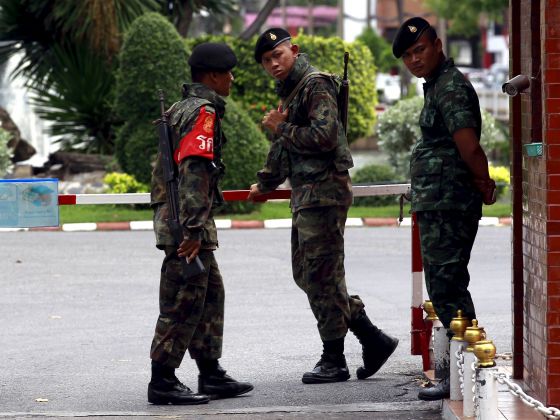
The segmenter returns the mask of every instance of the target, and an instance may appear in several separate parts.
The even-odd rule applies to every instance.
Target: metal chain
[[[497,354],[495,355],[494,359],[512,360],[513,357],[512,352],[503,352],[505,353]]]
[[[472,381],[473,385],[472,389],[473,397],[473,402],[476,402],[477,393],[476,392],[476,369],[477,371],[476,361],[475,361],[471,364],[472,374]]]
[[[505,384],[508,388],[509,392],[513,395],[520,398],[521,401],[528,406],[533,408],[547,418],[556,420],[560,419],[560,409],[553,407],[545,407],[544,404],[526,394],[519,385],[509,380],[509,376],[504,373],[495,373],[494,375],[499,384]]]
[[[459,348],[455,354],[456,360],[457,360],[458,374],[459,377],[461,394],[464,394],[464,357],[461,346]]]

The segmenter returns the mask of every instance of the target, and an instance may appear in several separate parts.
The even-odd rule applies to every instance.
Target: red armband
[[[214,113],[207,112],[205,107],[203,106],[192,129],[181,139],[178,147],[175,152],[174,157],[175,162],[178,164],[187,157],[192,156],[198,156],[212,160],[214,156],[213,151],[213,141],[215,117]]]

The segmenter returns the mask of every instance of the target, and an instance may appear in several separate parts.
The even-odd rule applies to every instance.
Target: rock
[[[9,132],[12,136],[8,143],[8,147],[13,150],[12,162],[14,163],[27,160],[33,156],[36,152],[35,148],[25,140],[21,138],[20,130],[11,118],[8,112],[4,108],[0,107],[0,124],[2,128]]]

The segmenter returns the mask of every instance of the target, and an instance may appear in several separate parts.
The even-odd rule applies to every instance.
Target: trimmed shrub
[[[497,183],[497,188],[496,193],[498,199],[503,196],[509,191],[510,181],[510,171],[508,167],[502,166],[497,166],[489,165],[489,171],[490,177]]]
[[[356,172],[352,177],[352,181],[353,185],[366,184],[388,184],[395,183],[397,180],[402,181],[403,177],[397,176],[394,169],[388,165],[371,164],[359,169]],[[381,206],[394,204],[398,201],[396,196],[372,196],[370,197],[358,197],[354,199],[354,206]]]
[[[423,97],[418,96],[408,99],[404,99],[399,101],[380,116],[376,127],[380,148],[388,154],[389,161],[396,171],[403,174],[409,180],[409,165],[412,148],[421,135],[419,120],[424,101]],[[503,141],[503,134],[498,128],[494,117],[487,110],[481,109],[482,130],[480,142],[487,155]]]
[[[337,37],[326,38],[301,34],[294,38],[294,42],[300,46],[301,52],[308,54],[313,65],[323,71],[335,73],[342,76],[343,70],[343,56],[345,51],[350,52],[350,60],[348,68],[348,75],[350,82],[349,119],[348,128],[348,138],[350,142],[358,138],[371,135],[375,122],[375,105],[378,101],[375,86],[375,65],[370,50],[361,42],[346,43]],[[274,91],[275,82],[254,59],[254,48],[256,37],[251,40],[246,41],[226,36],[207,36],[198,38],[185,40],[189,49],[205,41],[220,42],[226,42],[234,50],[239,62],[238,66],[234,69],[235,79],[233,86],[233,98],[247,110],[255,123],[259,123],[267,109],[276,108],[278,101],[278,97]]]
[[[7,145],[12,135],[6,130],[0,127],[0,177],[4,177],[9,170],[10,170],[12,166],[11,157],[11,153]]]
[[[125,193],[144,193],[149,192],[150,187],[146,184],[141,183],[136,180],[135,177],[126,173],[112,172],[105,175],[103,181],[107,186],[107,192],[110,193],[120,194]]]
[[[168,105],[180,99],[181,95],[181,84],[187,80],[189,76],[188,59],[189,53],[180,36],[170,22],[158,13],[147,13],[134,21],[125,36],[119,59],[119,68],[117,74],[117,80],[115,104],[117,115],[125,121],[135,118],[144,119],[153,119],[160,115],[158,95],[158,90],[162,89],[166,95],[166,101]]]
[[[225,116],[223,122],[223,129],[228,140],[223,151],[223,157],[226,167],[226,174],[221,184],[224,190],[233,189],[248,189],[250,185],[256,182],[256,172],[261,168],[265,161],[268,148],[268,143],[264,135],[255,125],[246,112],[232,100],[228,100]],[[222,212],[234,213],[242,213],[249,212],[255,208],[256,204],[248,202],[228,202]]]
[[[151,172],[151,162],[157,153],[158,140],[153,127],[149,123],[159,117],[160,111],[158,89],[165,91],[167,107],[181,98],[181,84],[188,80],[188,52],[183,41],[171,23],[158,13],[147,13],[134,21],[126,33],[119,58],[119,67],[116,78],[115,109],[116,115],[126,123],[118,132],[115,146],[117,159],[124,170],[133,175],[141,182],[148,182]]]

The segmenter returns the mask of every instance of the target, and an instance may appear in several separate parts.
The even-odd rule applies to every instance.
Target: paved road
[[[221,248],[217,253],[226,287],[226,320],[223,365],[233,377],[253,381],[256,389],[247,396],[196,407],[157,407],[147,404],[145,397],[149,373],[148,352],[157,313],[158,275],[162,255],[153,246],[153,234],[149,232],[95,232],[87,233],[31,232],[0,233],[1,270],[0,287],[0,417],[27,416],[180,416],[184,418],[296,418],[322,419],[355,418],[419,419],[438,418],[439,405],[416,402],[416,396],[421,370],[420,356],[410,356],[410,231],[406,228],[348,228],[347,233],[347,276],[350,293],[361,295],[373,320],[402,341],[396,353],[374,378],[364,381],[353,379],[346,383],[305,387],[300,381],[301,373],[312,367],[320,355],[321,345],[307,300],[291,280],[289,254],[289,230],[233,230],[220,232]],[[485,228],[480,230],[471,265],[473,291],[480,321],[501,352],[510,350],[510,295],[509,228]],[[352,371],[360,364],[360,348],[354,337],[349,336],[346,342],[347,361]],[[189,386],[196,388],[196,375],[194,362],[186,359],[177,374]],[[39,397],[49,402],[36,402]]]

